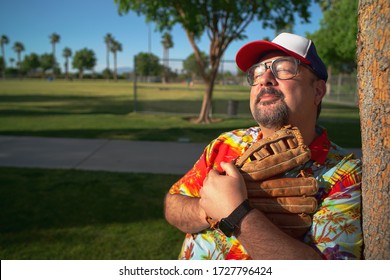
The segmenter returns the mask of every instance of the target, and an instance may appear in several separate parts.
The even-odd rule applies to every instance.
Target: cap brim
[[[272,42],[267,41],[263,40],[254,41],[249,43],[245,45],[237,52],[236,59],[236,63],[239,68],[244,72],[245,72],[253,65],[259,62],[259,61],[264,54],[271,51],[281,51],[285,53],[290,56],[294,57],[298,59],[304,63],[310,65],[310,61],[299,55],[298,54]]]

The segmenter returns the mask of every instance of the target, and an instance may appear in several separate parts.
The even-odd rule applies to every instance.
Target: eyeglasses
[[[246,73],[247,77],[248,84],[252,86],[256,85],[260,83],[260,77],[263,76],[267,69],[270,69],[272,73],[277,79],[282,80],[286,80],[294,78],[298,72],[298,67],[301,63],[298,59],[291,57],[281,57],[274,60],[256,64],[249,68]]]

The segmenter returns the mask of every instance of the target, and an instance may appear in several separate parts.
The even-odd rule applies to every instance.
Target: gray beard
[[[260,125],[266,128],[271,129],[279,129],[284,126],[288,124],[288,109],[287,105],[284,100],[284,94],[280,91],[278,91],[272,88],[264,88],[258,95],[257,100],[255,106],[259,103],[261,98],[265,94],[273,94],[281,98],[273,102],[262,102],[260,103],[262,108],[253,108],[253,116],[256,122]]]

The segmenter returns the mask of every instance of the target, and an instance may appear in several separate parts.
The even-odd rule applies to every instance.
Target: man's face
[[[250,98],[250,107],[253,116],[260,126],[267,128],[276,130],[287,124],[300,127],[305,126],[308,122],[315,124],[317,107],[325,92],[319,89],[318,83],[324,83],[318,79],[310,70],[299,64],[297,75],[291,79],[287,80],[276,79],[269,68],[258,80],[258,84],[251,87]],[[267,54],[260,62],[267,62],[287,55],[278,52]]]

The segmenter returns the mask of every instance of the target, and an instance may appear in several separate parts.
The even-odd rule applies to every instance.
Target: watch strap
[[[250,200],[244,200],[226,219],[233,225],[237,227],[243,218],[253,209],[250,204],[249,201]]]

